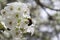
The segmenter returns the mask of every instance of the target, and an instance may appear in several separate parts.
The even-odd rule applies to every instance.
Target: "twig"
[[[47,6],[41,3],[40,0],[35,0],[36,3],[42,7],[48,8],[55,11],[60,11],[60,9],[55,9]]]

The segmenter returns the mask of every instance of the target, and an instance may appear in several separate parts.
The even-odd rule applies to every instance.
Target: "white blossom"
[[[54,36],[50,39],[53,40],[58,40],[57,36]]]
[[[13,28],[17,26],[17,25],[21,23],[19,22],[18,24],[19,19],[21,22],[22,23],[23,22],[24,23],[23,19],[24,21],[24,18],[30,18],[30,11],[27,4],[26,4],[19,2],[13,2],[15,3],[11,3],[7,4],[6,8],[5,6],[3,10],[1,10],[2,17],[4,17],[4,20],[3,20],[5,24],[8,28]],[[22,20],[23,21],[21,21],[21,20]]]
[[[34,26],[33,24],[27,28],[27,32],[31,33],[32,36],[34,33],[34,29],[35,31]]]

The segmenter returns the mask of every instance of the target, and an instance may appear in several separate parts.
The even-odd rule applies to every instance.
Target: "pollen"
[[[3,11],[4,16],[6,13],[6,11]]]
[[[19,7],[18,10],[19,11],[22,9]]]
[[[9,24],[12,25],[12,21],[10,21]]]
[[[10,10],[13,10],[13,6],[12,7],[11,5]]]
[[[19,16],[17,13],[16,15],[17,19]]]

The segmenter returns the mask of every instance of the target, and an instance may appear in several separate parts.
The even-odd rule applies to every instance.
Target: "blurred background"
[[[39,38],[32,36],[34,37],[29,36],[27,40],[60,40],[60,0],[38,0],[40,1],[34,0],[0,0],[0,12],[2,8],[3,9],[6,5],[8,3],[17,2],[21,1],[20,2],[26,3],[30,3],[32,6],[31,13],[31,17],[35,20],[37,21],[36,27],[37,25],[37,30],[38,30],[36,34],[39,36],[37,37]],[[41,16],[41,21],[40,19]],[[36,14],[33,14],[34,13]],[[57,17],[57,15],[58,15],[58,16]],[[39,32],[38,33],[38,31],[39,31]],[[38,35],[38,34],[39,34],[40,35]]]

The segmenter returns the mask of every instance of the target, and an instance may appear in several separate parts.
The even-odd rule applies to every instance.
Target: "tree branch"
[[[51,8],[41,3],[40,0],[35,0],[36,3],[42,7],[48,8],[55,11],[60,11],[60,9],[57,9]]]

